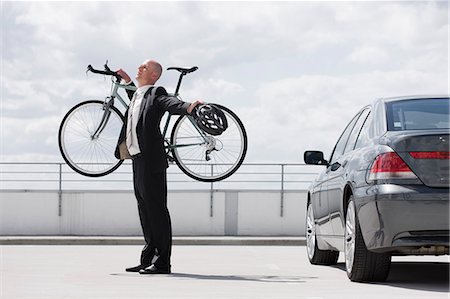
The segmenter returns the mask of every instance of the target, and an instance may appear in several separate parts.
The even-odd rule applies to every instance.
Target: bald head
[[[157,62],[153,60],[145,60],[138,68],[138,72],[136,76],[136,78],[138,82],[138,87],[146,85],[154,85],[160,77],[162,73],[162,66]]]

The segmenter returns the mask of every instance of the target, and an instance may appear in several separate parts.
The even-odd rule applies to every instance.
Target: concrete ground
[[[394,257],[388,282],[371,284],[353,283],[347,279],[341,254],[340,263],[335,267],[319,266],[311,266],[307,259],[305,246],[299,246],[195,245],[174,245],[172,257],[172,274],[151,276],[125,272],[124,267],[136,265],[141,247],[137,245],[1,245],[0,249],[1,274],[0,279],[0,298],[59,298],[184,298],[259,298],[307,298],[311,299],[332,298],[449,298],[449,256],[429,257]]]

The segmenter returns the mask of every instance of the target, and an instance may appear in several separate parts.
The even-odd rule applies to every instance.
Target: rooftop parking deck
[[[59,298],[184,298],[275,298],[279,299],[290,298],[431,298],[448,298],[449,284],[449,256],[429,257],[394,257],[390,274],[386,282],[366,284],[350,282],[346,276],[342,255],[337,266],[331,267],[310,265],[307,259],[305,246],[258,246],[240,245],[236,246],[212,245],[174,245],[172,256],[172,275],[143,275],[124,272],[125,267],[136,265],[142,247],[137,245],[3,245],[0,248],[1,273],[0,298],[40,298],[44,299]]]

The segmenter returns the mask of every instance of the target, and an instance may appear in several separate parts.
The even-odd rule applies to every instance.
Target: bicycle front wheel
[[[90,100],[76,105],[65,115],[61,123],[58,136],[59,146],[62,156],[69,166],[76,172],[86,176],[95,177],[103,176],[112,172],[120,166],[123,160],[118,160],[114,155],[116,145],[123,124],[124,118],[120,111],[114,106],[110,106],[110,114],[105,123],[103,119],[105,112],[105,106],[103,101]],[[102,124],[103,121],[104,128],[94,136],[94,134]]]
[[[215,136],[210,135],[203,132],[195,125],[191,116],[180,116],[174,125],[171,136],[172,153],[176,162],[182,171],[190,177],[200,181],[211,182],[223,180],[233,174],[242,164],[246,154],[247,148],[247,135],[244,127],[240,119],[230,109],[214,103],[225,113],[228,123],[228,128],[221,135]]]

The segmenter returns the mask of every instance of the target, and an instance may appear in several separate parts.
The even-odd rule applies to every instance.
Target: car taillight
[[[369,176],[369,180],[390,179],[416,179],[417,177],[408,166],[397,153],[393,152],[388,152],[377,156],[370,170]]]
[[[409,154],[415,159],[450,159],[450,152],[441,152],[435,151],[433,152],[410,152]]]

